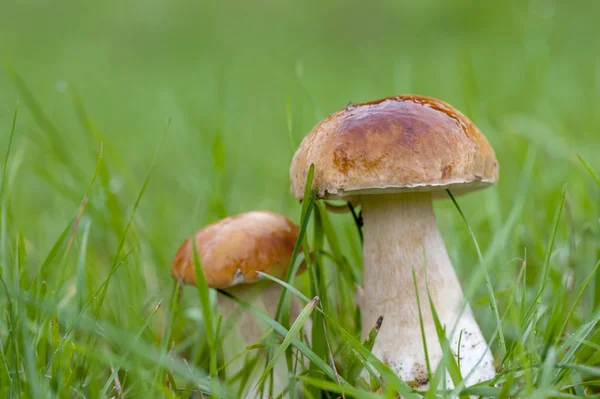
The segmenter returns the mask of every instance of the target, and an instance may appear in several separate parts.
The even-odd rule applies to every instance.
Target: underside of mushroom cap
[[[315,164],[313,186],[319,187],[318,198],[345,198],[358,195],[423,191],[432,191],[434,196],[445,195],[444,190],[449,189],[458,195],[490,186],[497,181],[499,167],[493,150],[479,129],[464,115],[447,103],[433,98],[414,95],[405,95],[385,98],[381,100],[349,106],[333,114],[318,124],[303,140],[293,158],[290,169],[291,191],[298,200],[303,197],[306,178],[310,165]]]

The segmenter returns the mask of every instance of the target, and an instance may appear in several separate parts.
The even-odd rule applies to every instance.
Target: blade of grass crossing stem
[[[487,268],[485,271],[485,282],[488,292],[490,302],[490,306],[494,315],[496,323],[500,346],[501,346],[503,353],[506,353],[506,344],[501,321],[495,296]],[[481,267],[485,267],[483,257],[477,240],[474,233],[463,212],[455,198],[448,189],[447,192],[467,227],[477,250],[478,257]]]
[[[413,284],[414,286],[419,313],[419,317],[421,336],[423,343],[423,347],[426,364],[427,374],[430,379],[432,375],[431,365],[429,357],[423,319],[420,298],[417,283],[416,276],[414,268],[412,270]],[[423,259],[425,260],[425,256]]]
[[[360,362],[359,356],[354,355],[349,358],[348,364],[346,368],[348,371],[346,377],[347,380],[351,381],[355,381],[359,376],[364,367]],[[368,350],[372,351],[374,345],[379,331],[383,322],[383,316],[380,316],[376,322],[375,326],[371,328],[367,336],[367,337],[363,343],[363,347]]]
[[[443,362],[446,366],[455,387],[462,383],[463,379],[460,370],[451,350],[450,344],[446,335],[444,328],[441,323],[430,294],[428,284],[427,285],[427,290],[429,303],[438,338],[443,351],[443,359],[440,364]],[[459,395],[463,399],[468,399],[467,395]]]
[[[592,178],[598,187],[599,189],[600,187],[600,177],[593,169],[585,160],[580,154],[577,154],[577,158],[578,158],[580,162]]]
[[[135,218],[136,213],[150,180],[150,178],[154,169],[161,151],[165,144],[169,132],[170,120],[169,120],[161,141],[155,153],[148,172],[144,180],[135,202],[129,219],[119,241],[112,265],[111,266],[111,270],[115,268],[120,259],[120,254],[125,244],[126,238]],[[95,311],[95,316],[98,317],[108,289],[108,284],[106,284],[103,289],[99,297]]]
[[[344,341],[348,344],[363,358],[372,365],[386,382],[387,387],[398,391],[403,398],[408,399],[417,397],[403,380],[386,365],[380,360],[372,354],[370,350],[366,349],[352,334],[347,331],[329,315],[322,313],[327,322],[339,332]],[[320,311],[318,307],[316,311]]]
[[[15,107],[9,139],[7,148],[3,164],[2,175],[0,183],[0,204],[2,204],[3,193],[4,191],[4,187],[6,183],[6,178],[8,166],[8,162],[10,155],[11,150],[16,127],[17,115],[18,117],[19,103]]]
[[[553,223],[552,232],[548,240],[544,261],[542,267],[542,277],[537,294],[525,317],[528,318],[531,314],[541,303],[541,297],[546,286],[549,275],[549,267],[551,255],[553,251],[555,241],[559,225],[567,191],[566,183],[562,189],[560,198],[559,199],[559,203],[555,212]]]
[[[295,295],[307,303],[311,301],[311,299],[306,296],[296,288],[282,280],[279,279],[271,275],[258,271],[257,270],[257,274],[278,284],[290,291]]]
[[[318,190],[315,188],[311,194],[311,190],[314,173],[314,166],[312,163],[307,174],[304,196],[301,211],[301,219],[299,235],[294,247],[286,275],[285,281],[291,285],[299,267],[296,263],[297,258],[304,239]],[[287,290],[283,290],[279,298],[274,319],[281,321],[281,324],[287,328],[289,325],[289,320],[290,298]],[[272,355],[272,349],[270,346],[267,351],[267,355],[265,360],[267,365]],[[269,381],[269,394],[272,395],[273,383],[275,382],[272,375]],[[261,393],[263,388],[261,386]]]
[[[302,202],[301,223],[299,236],[296,242],[290,261],[285,280],[286,282],[291,283],[299,267],[295,265],[299,250],[302,244],[304,236],[306,232],[311,213],[313,208],[318,190],[316,188],[311,192],[312,182],[314,174],[314,166],[312,163],[307,174],[303,204]],[[275,320],[281,320],[283,326],[289,325],[289,313],[287,310],[282,314],[284,308],[284,304],[288,305],[288,301],[289,295],[285,289],[280,297],[276,311]],[[287,305],[285,309],[290,308]]]
[[[446,383],[446,378],[447,370],[446,365],[442,358],[431,378],[428,389],[425,396],[426,399],[436,399],[438,396],[438,389],[443,378],[444,380],[444,387]]]
[[[210,366],[211,388],[211,397],[216,399],[214,385],[212,384],[216,384],[217,372],[217,361],[216,352],[215,331],[213,325],[214,317],[209,295],[209,290],[204,273],[202,268],[197,250],[196,239],[192,240],[194,256],[194,270],[196,281],[198,295],[201,306],[205,327],[206,335],[210,353]]]
[[[315,297],[304,307],[285,336],[282,342],[275,352],[269,363],[261,376],[257,385],[261,383],[265,379],[280,357],[288,348],[295,337],[304,325],[317,305],[319,298]]]
[[[281,336],[286,336],[289,330],[287,329],[277,322],[248,304],[225,291],[219,290],[221,294],[229,298],[238,304],[241,308],[250,312],[258,319],[270,327]],[[304,343],[296,339],[292,339],[291,344],[306,356],[310,361],[315,363],[324,373],[328,378],[335,379],[335,374],[331,367],[320,358]],[[347,381],[341,380],[342,384],[348,385]]]
[[[301,229],[298,240],[294,249],[294,253],[292,258],[293,262],[290,269],[288,269],[288,273],[286,281],[291,284],[297,273],[299,265],[294,259],[298,256],[299,246],[307,247],[306,233],[311,214],[314,208],[316,197],[318,191],[316,187],[311,194],[311,190],[314,173],[314,165],[311,165],[308,172],[301,215]],[[280,297],[280,304],[284,304],[283,313],[281,319],[284,326],[288,327],[290,324],[289,316],[290,302],[291,299],[286,289]],[[288,366],[290,368],[292,360],[290,353],[286,358]],[[272,390],[274,379],[271,372],[270,386]],[[270,357],[272,353],[272,348],[270,348],[267,358],[270,362]],[[305,262],[310,262],[310,256],[305,256]],[[292,391],[292,396],[296,393]],[[291,368],[288,369],[293,373]]]

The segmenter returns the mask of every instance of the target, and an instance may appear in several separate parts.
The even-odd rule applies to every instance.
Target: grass
[[[596,29],[597,2],[570,4],[548,1],[467,2],[435,0],[415,3],[377,2],[367,8],[360,2],[253,4],[163,4],[159,2],[80,6],[76,1],[50,5],[40,1],[4,5],[0,17],[0,113],[0,397],[98,397],[235,398],[255,387],[248,370],[267,376],[261,392],[271,394],[270,372],[283,361],[291,378],[286,396],[313,398],[467,397],[591,398],[600,396],[600,178],[599,62],[593,50],[600,45]],[[360,220],[359,208],[345,214],[330,213],[309,191],[301,205],[289,193],[288,162],[301,139],[321,118],[349,103],[409,92],[441,97],[463,111],[480,127],[496,151],[501,168],[501,181],[493,189],[435,203],[438,222],[465,293],[495,356],[499,372],[495,380],[465,388],[451,358],[430,371],[432,379],[443,380],[443,370],[451,370],[457,389],[416,392],[370,353],[378,326],[361,326],[356,293],[362,278]],[[198,228],[221,217],[253,209],[269,209],[287,215],[303,228],[292,266],[297,267],[310,246],[309,272],[276,281],[288,288],[275,318],[239,302],[270,330],[266,338],[242,350],[248,366],[238,376],[226,373],[220,356],[230,321],[216,313],[217,293],[202,286],[197,289],[177,287],[169,275],[170,261],[181,242]],[[305,307],[300,318],[291,319],[286,305],[293,295]],[[309,319],[314,329],[310,338],[297,333]],[[372,333],[361,343],[361,328]],[[420,297],[420,306],[429,306],[428,298]]]

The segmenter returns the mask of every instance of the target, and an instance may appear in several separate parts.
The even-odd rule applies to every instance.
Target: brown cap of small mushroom
[[[253,211],[225,218],[201,229],[194,236],[199,257],[209,287],[222,289],[241,284],[250,284],[258,281],[262,278],[256,271],[263,272],[281,278],[285,276],[299,233],[299,227],[283,216],[269,211]],[[171,275],[177,280],[187,284],[196,285],[195,279],[192,237],[190,237],[180,247],[172,263]]]
[[[292,195],[302,200],[307,173],[311,164],[315,163],[314,186],[319,188],[319,198],[345,198],[355,195],[379,193],[395,193],[417,191],[432,191],[434,196],[445,195],[444,190],[450,188],[456,195],[483,188],[495,183],[498,177],[498,164],[493,150],[479,130],[467,117],[450,105],[438,99],[415,95],[402,95],[360,104],[352,104],[322,120],[302,141],[291,163],[290,172]]]

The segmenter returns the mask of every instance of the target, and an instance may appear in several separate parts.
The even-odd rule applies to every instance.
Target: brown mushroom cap
[[[460,194],[490,186],[497,181],[499,167],[493,150],[486,139],[479,130],[467,117],[447,103],[433,98],[414,95],[404,95],[385,98],[377,101],[348,106],[320,122],[303,140],[293,158],[290,169],[291,192],[297,198],[302,200],[307,173],[311,163],[315,164],[313,185],[319,188],[318,198],[343,198],[359,194],[376,194],[415,191],[432,191],[436,195],[443,195],[445,189],[452,189],[453,193]]]
[[[245,283],[250,284],[258,281],[262,278],[255,272],[260,271],[280,278],[285,275],[299,234],[299,227],[283,216],[269,211],[253,211],[229,217],[204,227],[194,235],[200,261],[209,287],[222,289]],[[180,247],[172,263],[171,273],[174,278],[187,284],[196,285],[195,279],[192,237],[190,237]]]

